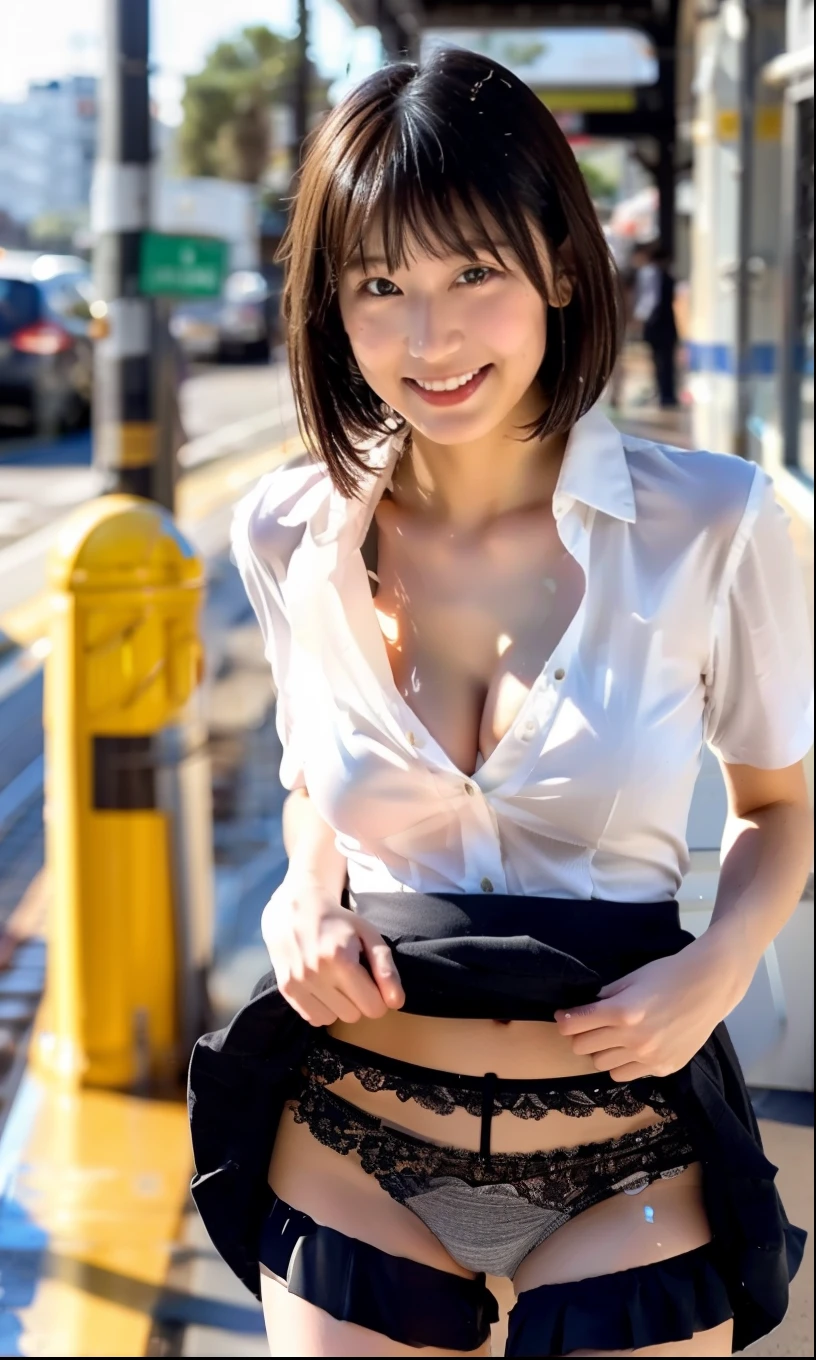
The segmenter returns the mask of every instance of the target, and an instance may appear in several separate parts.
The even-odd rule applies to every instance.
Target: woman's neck
[[[522,426],[536,420],[538,411],[520,412],[517,407],[504,428],[499,428],[479,440],[461,444],[439,444],[413,430],[406,455],[400,460],[394,473],[392,494],[394,502],[403,509],[449,523],[453,529],[477,530],[503,514],[552,501],[567,441],[567,436],[561,434],[525,440]]]

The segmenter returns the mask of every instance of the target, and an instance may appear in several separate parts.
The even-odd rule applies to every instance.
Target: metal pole
[[[755,26],[755,10],[753,0],[743,0],[744,23],[740,47],[739,88],[739,136],[740,176],[735,313],[735,338],[736,390],[733,452],[746,459],[749,453],[748,422],[751,414],[752,394],[751,358],[752,352],[751,321],[751,290],[750,263],[752,248],[752,225],[754,186]]]
[[[295,77],[294,108],[294,131],[296,154],[296,164],[300,163],[309,126],[309,98],[310,72],[308,52],[309,36],[309,21],[308,0],[298,0],[298,20],[297,59]]]
[[[95,345],[94,461],[110,472],[109,490],[148,496],[153,494],[153,467],[157,456],[151,354],[153,315],[151,300],[140,294],[139,278],[142,232],[149,226],[151,137],[148,88],[149,0],[104,0],[105,48],[99,145],[92,192],[92,224],[96,237],[94,260],[96,282],[108,305],[109,333]]]

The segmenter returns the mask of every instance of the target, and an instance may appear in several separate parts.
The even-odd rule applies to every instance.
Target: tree
[[[480,35],[479,48],[485,56],[491,57],[512,70],[533,65],[550,51],[547,42],[534,37],[517,36],[512,34],[488,32]]]
[[[186,79],[182,104],[184,117],[179,136],[179,153],[183,171],[194,176],[211,176],[257,184],[266,169],[272,148],[269,111],[272,104],[293,104],[298,51],[297,39],[285,38],[262,25],[245,27],[235,39],[218,43],[209,54],[202,71]],[[312,69],[310,84],[313,113],[327,107],[327,85]]]
[[[611,176],[589,159],[578,156],[578,164],[587,185],[590,195],[595,202],[609,201],[614,199],[617,189],[617,182]]]

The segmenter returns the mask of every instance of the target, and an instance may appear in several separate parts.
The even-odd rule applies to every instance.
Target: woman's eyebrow
[[[366,253],[364,263],[358,254],[347,261],[345,269],[352,272],[365,272],[371,266],[383,266],[388,267],[388,261],[383,254],[372,254]],[[482,241],[468,241],[464,243],[474,255],[483,252],[491,253],[503,251],[514,251],[511,243],[505,240],[501,240],[490,243]],[[452,251],[449,258],[470,258],[465,252],[459,253]]]

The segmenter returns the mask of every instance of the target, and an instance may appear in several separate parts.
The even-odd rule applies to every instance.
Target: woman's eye
[[[497,271],[487,266],[473,266],[462,273],[459,277],[466,285],[480,286],[484,283],[491,277],[498,277]]]
[[[399,291],[396,287],[390,280],[378,277],[366,280],[361,287],[361,291],[373,297],[384,297],[391,296]]]

